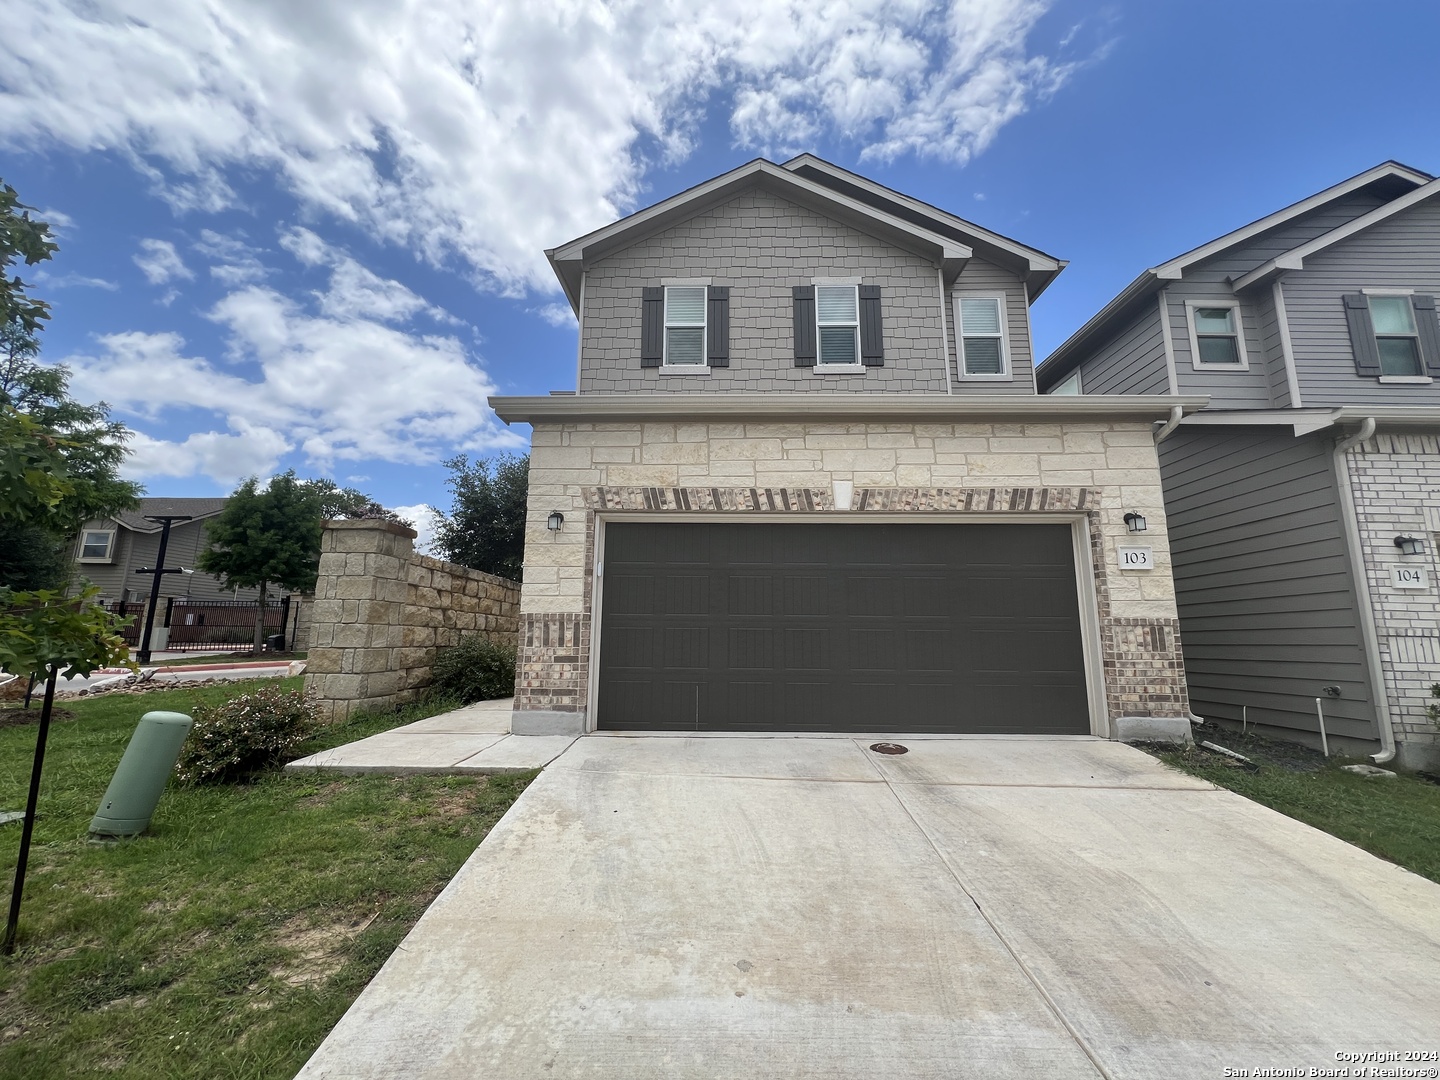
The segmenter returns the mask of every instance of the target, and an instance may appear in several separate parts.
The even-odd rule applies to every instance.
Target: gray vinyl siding
[[[1102,349],[1087,358],[1081,366],[1081,391],[1086,394],[1169,394],[1169,382],[1158,305],[1149,302],[1134,318],[1111,338]]]
[[[158,553],[159,533],[139,533],[107,521],[93,521],[86,524],[85,530],[115,529],[116,535],[109,563],[75,563],[76,576],[101,587],[101,600],[121,600],[128,588],[131,600],[148,597],[152,577],[134,572],[141,567],[153,567]],[[258,595],[258,589],[239,589],[238,594],[222,588],[217,578],[197,571],[193,574],[163,575],[161,586],[161,597],[191,597],[197,599],[231,599],[254,600]],[[172,567],[194,568],[204,544],[204,520],[176,525],[172,529],[167,548],[166,563]],[[73,547],[77,557],[79,552],[78,536]]]
[[[758,188],[597,261],[586,270],[579,392],[869,391],[946,393],[939,276],[936,267],[921,257]],[[794,366],[791,287],[810,284],[815,277],[854,277],[882,287],[885,363],[860,374],[832,374]],[[641,289],[671,279],[705,278],[730,288],[730,366],[712,369],[708,375],[670,375],[640,365]]]
[[[1159,447],[1183,651],[1193,710],[1206,718],[1238,721],[1248,704],[1250,723],[1278,729],[1276,734],[1317,731],[1314,702],[1324,685],[1341,686],[1341,698],[1325,704],[1330,735],[1377,741],[1376,721],[1357,613],[1358,609],[1328,442],[1318,437],[1295,438],[1288,429],[1238,428],[1182,428]]]
[[[1279,321],[1272,292],[1268,288],[1254,299],[1257,330],[1267,378],[1269,400],[1272,407],[1281,408],[1292,405]]]
[[[1228,294],[1228,282],[1279,255],[1345,224],[1388,201],[1371,193],[1357,192],[1335,200],[1307,214],[1276,227],[1242,245],[1220,253],[1183,271],[1186,282],[1205,282],[1225,285]]]
[[[1265,408],[1270,407],[1270,385],[1264,355],[1263,341],[1254,303],[1240,302],[1240,319],[1248,368],[1235,370],[1197,369],[1186,304],[1231,304],[1237,300],[1227,285],[1188,280],[1188,274],[1186,280],[1170,284],[1164,294],[1170,319],[1179,393],[1210,395],[1210,407],[1218,409]]]
[[[1034,367],[1030,341],[1028,308],[1025,287],[1018,275],[992,263],[976,257],[970,260],[947,292],[947,356],[956,392],[968,395],[1034,395]],[[955,297],[969,295],[1003,295],[1006,301],[1007,343],[1011,365],[1012,381],[964,378],[960,372],[958,362],[958,328],[955,318]]]
[[[1305,259],[1305,269],[1286,273],[1284,290],[1303,403],[1307,407],[1353,405],[1440,405],[1440,382],[1429,385],[1384,384],[1357,374],[1341,296],[1368,288],[1401,288],[1440,296],[1440,198],[1432,198]]]

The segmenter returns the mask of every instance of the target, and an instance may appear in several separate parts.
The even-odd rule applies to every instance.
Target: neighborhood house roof
[[[158,523],[146,520],[146,516],[184,515],[197,519],[215,516],[224,509],[228,501],[225,497],[212,498],[147,498],[140,500],[140,508],[133,510],[128,510],[112,515],[112,519],[124,528],[141,533],[155,533],[161,531],[162,526]]]
[[[1051,257],[806,154],[782,165],[758,158],[604,227],[545,252],[573,308],[578,314],[581,274],[588,264],[728,201],[749,188],[758,187],[842,221],[933,260],[952,281],[976,251],[983,257],[1018,270],[1026,277],[1033,299],[1066,264]]]
[[[1311,196],[1142,272],[1101,310],[1055,350],[1036,369],[1037,385],[1042,393],[1057,383],[1078,365],[1090,343],[1103,338],[1119,321],[1133,316],[1138,304],[1152,297],[1170,281],[1182,280],[1187,270],[1345,196],[1367,188],[1387,199],[1385,204],[1283,254],[1231,283],[1237,292],[1260,282],[1279,270],[1300,268],[1303,257],[1372,225],[1440,191],[1435,177],[1394,161],[1387,161]]]

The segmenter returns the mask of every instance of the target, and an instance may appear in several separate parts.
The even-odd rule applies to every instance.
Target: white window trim
[[[1248,371],[1249,367],[1241,305],[1238,300],[1217,299],[1213,300],[1187,300],[1185,304],[1190,343],[1192,367],[1198,371],[1221,371],[1225,372]],[[1194,312],[1199,308],[1224,308],[1232,311],[1239,364],[1207,363],[1201,361],[1198,344],[1199,336],[1196,329]]]
[[[1420,337],[1420,319],[1411,302],[1411,322],[1415,325],[1415,334],[1409,335],[1380,334],[1374,329],[1372,312],[1371,336],[1375,339],[1377,352],[1380,337],[1412,337],[1416,343],[1416,351],[1422,375],[1380,375],[1377,380],[1382,384],[1398,384],[1427,385],[1432,383],[1432,377],[1422,373],[1426,370],[1425,352]],[[1369,297],[1398,297],[1409,298],[1415,296],[1415,290],[1411,288],[1398,288],[1379,287],[1375,288],[1362,288],[1361,293],[1367,297],[1367,310]]]
[[[858,291],[862,279],[857,278],[812,278],[812,285],[816,288],[815,299],[815,345],[816,353],[813,371],[830,374],[849,373],[864,373],[866,369],[864,364],[859,362],[841,364],[824,362],[820,331],[822,324],[819,317],[820,311],[818,288],[822,286],[835,287],[849,287],[854,291],[856,317],[854,325],[855,343],[855,354],[858,359],[861,355],[860,305]],[[825,325],[832,327],[849,324],[830,323]]]
[[[665,290],[662,311],[662,362],[659,370],[661,374],[671,375],[682,374],[710,374],[708,348],[708,311],[709,303],[708,288],[711,279],[702,279],[667,279],[662,283]],[[669,336],[668,331],[671,327],[668,321],[668,292],[671,287],[706,287],[706,294],[702,303],[703,321],[699,325],[702,332],[702,354],[705,360],[700,364],[672,364],[668,357]],[[682,324],[693,328],[694,324]]]
[[[76,557],[76,562],[81,563],[100,564],[113,562],[116,531],[99,529],[83,529],[79,538],[79,552]],[[83,554],[86,536],[92,534],[104,534],[107,538],[106,554],[102,557],[85,557]]]
[[[955,328],[956,366],[959,379],[963,381],[1014,381],[1010,344],[1008,340],[1008,299],[1005,293],[957,293],[953,294],[953,315]],[[1000,344],[1001,369],[1000,373],[968,373],[965,366],[963,313],[961,303],[967,300],[988,299],[998,302],[1000,332],[998,336]]]

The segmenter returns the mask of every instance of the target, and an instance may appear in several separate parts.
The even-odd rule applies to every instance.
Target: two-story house
[[[1321,745],[1323,723],[1329,748],[1415,766],[1440,760],[1429,687],[1440,680],[1440,614],[1435,547],[1440,525],[1440,339],[1435,303],[1440,278],[1440,180],[1392,160],[1144,272],[1038,368],[1039,389],[1053,395],[1205,394],[1211,406],[1184,419],[1159,447],[1190,694],[1197,714]]]
[[[547,253],[579,321],[577,391],[491,401],[501,419],[533,425],[519,667],[512,731],[533,734],[612,729],[1022,733],[1189,738],[1189,723],[1153,430],[1203,406],[1203,396],[1045,397],[1035,393],[1028,308],[1065,266],[1060,260],[806,154],[782,165],[758,159]]]

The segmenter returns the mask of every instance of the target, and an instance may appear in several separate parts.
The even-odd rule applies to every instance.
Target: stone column
[[[415,531],[395,523],[376,520],[339,520],[325,522],[307,662],[306,690],[315,697],[324,716],[338,722],[361,708],[396,706],[416,696],[416,692],[403,687],[398,652],[404,645],[403,616],[407,594],[406,569],[414,554]]]

